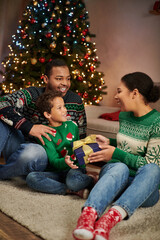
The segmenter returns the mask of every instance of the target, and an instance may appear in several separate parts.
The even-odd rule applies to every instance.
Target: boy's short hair
[[[53,100],[54,99],[57,97],[62,97],[62,93],[59,91],[49,90],[45,92],[41,95],[40,96],[37,101],[36,104],[37,107],[39,111],[43,116],[44,112],[48,112],[49,114],[51,111],[52,106],[53,108],[53,104],[51,103]]]
[[[46,64],[45,69],[45,75],[49,78],[51,74],[51,71],[53,67],[68,67],[68,66],[64,59],[62,58],[56,58]]]

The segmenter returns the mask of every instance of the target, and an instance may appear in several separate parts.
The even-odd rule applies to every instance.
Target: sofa
[[[87,119],[87,135],[94,134],[100,134],[106,137],[111,138],[115,138],[119,128],[119,121],[116,121],[106,120],[98,117],[102,114],[107,113],[112,113],[116,112],[120,110],[118,107],[98,106],[92,105],[86,105],[85,107]],[[160,111],[160,100],[155,103],[150,104],[152,108],[154,108],[159,111]]]

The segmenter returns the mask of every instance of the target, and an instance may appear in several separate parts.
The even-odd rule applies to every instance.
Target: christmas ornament
[[[60,17],[58,20],[57,18],[57,23],[60,23],[61,21]]]
[[[91,66],[90,69],[91,72],[93,72],[95,68],[93,67],[95,66]]]
[[[30,22],[32,24],[36,23],[36,21],[33,17],[32,19],[31,17]]]
[[[68,32],[70,30],[70,26],[68,25],[66,25],[65,28]]]
[[[86,91],[83,95],[83,98],[88,98],[88,93]]]
[[[37,59],[35,58],[31,58],[31,64],[34,65],[37,63]]]
[[[88,36],[86,36],[86,42],[90,42],[91,40],[92,39]]]
[[[50,38],[51,37],[51,33],[49,31],[45,36],[47,37],[45,38]]]
[[[48,25],[46,24],[48,23],[42,23],[41,27],[42,25],[42,29],[43,28]]]
[[[79,81],[83,81],[83,78],[80,76],[78,76],[77,79]]]
[[[44,57],[40,57],[39,60],[39,62],[44,63],[45,62],[45,58]]]
[[[79,61],[79,65],[82,66],[83,66],[83,62],[81,61]]]
[[[50,48],[56,48],[56,44],[57,43],[53,42],[50,44]]]

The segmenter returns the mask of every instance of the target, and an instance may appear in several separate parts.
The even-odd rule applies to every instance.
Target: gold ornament
[[[34,65],[37,63],[37,59],[35,58],[31,58],[31,64]]]
[[[53,42],[50,44],[50,48],[56,48],[56,44],[57,43]]]
[[[89,36],[86,36],[86,42],[90,42],[90,40],[91,40]]]

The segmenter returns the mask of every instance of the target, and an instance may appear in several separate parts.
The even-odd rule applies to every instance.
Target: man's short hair
[[[62,58],[56,58],[46,64],[45,71],[45,75],[49,78],[51,74],[51,71],[53,67],[64,67],[64,66],[68,67],[68,66],[64,59]]]

